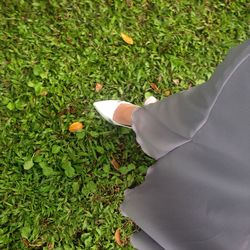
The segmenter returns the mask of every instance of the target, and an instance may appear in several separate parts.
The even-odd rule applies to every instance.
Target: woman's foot
[[[103,118],[112,124],[121,126],[126,127],[131,129],[132,117],[131,118],[132,113],[137,106],[125,101],[117,100],[105,100],[103,101],[98,101],[93,103],[94,107]],[[123,105],[126,104],[126,106]]]
[[[133,104],[121,103],[116,109],[113,116],[113,120],[121,124],[132,126],[132,114],[134,110],[140,106],[138,106]],[[145,100],[144,105],[146,105],[157,102],[158,100],[153,96],[151,96]]]
[[[121,103],[116,109],[113,115],[113,120],[118,123],[125,125],[131,126],[132,124],[132,114],[135,110],[135,109],[139,107],[139,106],[133,104]]]
[[[104,119],[113,124],[129,128],[131,129],[132,127],[132,114],[135,110],[136,109],[141,107],[125,101],[117,100],[105,100],[103,101],[98,101],[93,104],[95,108]],[[147,104],[153,103],[157,101],[157,99],[153,97],[149,97],[144,103],[144,105],[149,105]]]

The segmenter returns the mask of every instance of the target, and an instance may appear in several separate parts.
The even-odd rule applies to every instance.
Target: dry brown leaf
[[[129,8],[133,6],[133,4],[132,0],[126,0],[126,3]]]
[[[77,112],[76,108],[72,106],[70,106],[67,108],[62,110],[58,113],[59,115],[74,114]]]
[[[179,85],[180,81],[179,79],[173,79],[173,81],[175,85]]]
[[[157,92],[161,92],[160,91],[158,87],[155,83],[153,83],[149,86],[151,86],[151,88]]]
[[[124,41],[128,44],[132,45],[134,43],[132,38],[129,36],[123,33],[121,33],[121,36]]]
[[[118,187],[114,188],[114,192],[117,193],[121,192],[120,191],[120,189],[121,188]]]
[[[28,248],[30,246],[30,242],[25,238],[22,238],[22,241],[24,245]]]
[[[79,131],[83,128],[83,124],[80,122],[76,122],[72,123],[69,127],[69,131],[72,132],[77,132]]]
[[[112,158],[111,163],[113,167],[117,170],[119,170],[120,166],[118,162],[117,162],[115,158]]]
[[[99,92],[103,87],[104,86],[100,83],[96,83],[95,90],[97,92]]]
[[[120,229],[118,228],[115,233],[115,240],[118,245],[121,246],[123,245],[123,241],[121,239],[120,233]]]
[[[48,246],[48,250],[53,250],[54,248],[54,243],[48,243],[47,248]]]
[[[41,149],[37,149],[34,154],[35,155],[40,155],[42,151]]]

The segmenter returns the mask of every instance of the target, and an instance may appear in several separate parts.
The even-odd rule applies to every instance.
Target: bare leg
[[[140,106],[132,104],[121,103],[117,108],[115,111],[113,116],[113,120],[119,123],[124,125],[128,125],[131,126],[132,124],[132,114],[135,109]]]

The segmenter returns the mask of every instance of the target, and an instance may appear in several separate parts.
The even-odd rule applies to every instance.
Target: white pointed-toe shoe
[[[93,104],[95,108],[98,112],[104,119],[112,124],[120,126],[130,128],[130,129],[133,127],[118,123],[112,119],[115,111],[120,104],[122,103],[133,104],[128,102],[119,100],[104,100],[102,101],[98,101],[93,103]],[[144,105],[148,105],[148,104],[156,102],[157,100],[155,97],[151,96],[149,98],[148,97],[144,103]]]
[[[98,101],[93,104],[95,108],[104,119],[112,124],[124,127],[131,128],[131,126],[124,125],[116,122],[116,121],[113,120],[113,116],[115,111],[120,104],[123,103],[132,104],[130,103],[125,101],[115,100],[105,100],[103,101]]]

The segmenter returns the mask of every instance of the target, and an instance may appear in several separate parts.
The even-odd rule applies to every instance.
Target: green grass
[[[247,0],[232,1],[164,0],[141,1],[137,0],[64,0],[60,1],[52,0],[29,1],[21,0],[6,0],[0,2],[0,167],[1,171],[0,186],[0,249],[20,250],[25,249],[89,249],[94,250],[119,249],[134,249],[128,244],[122,248],[114,242],[115,229],[121,228],[123,239],[127,239],[137,228],[132,222],[120,214],[118,205],[122,202],[124,190],[142,183],[147,169],[154,161],[143,153],[135,141],[135,134],[128,129],[113,126],[102,120],[93,108],[93,101],[118,98],[142,105],[145,95],[151,93],[161,100],[168,90],[173,94],[205,81],[209,78],[215,67],[224,57],[230,48],[247,39],[249,23],[248,11],[250,7]],[[75,121],[82,121],[85,127],[83,131],[78,133],[69,133],[68,126]],[[120,37],[121,31],[134,38],[134,45],[128,45]],[[110,162],[113,156],[122,167],[120,171],[115,170]],[[95,92],[95,83],[103,83],[103,89],[99,92]],[[160,90],[156,94],[150,86],[154,82]]]

